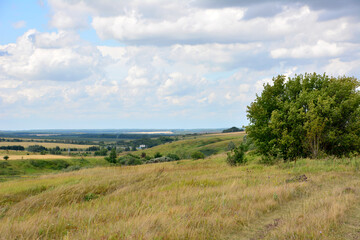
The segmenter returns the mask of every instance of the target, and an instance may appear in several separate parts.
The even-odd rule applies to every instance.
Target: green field
[[[192,153],[196,151],[201,151],[207,156],[222,153],[228,150],[228,143],[232,142],[237,145],[241,142],[243,137],[246,134],[243,132],[236,132],[238,133],[215,134],[210,134],[193,136],[189,136],[185,139],[161,145],[148,149],[136,151],[132,154],[140,155],[143,151],[148,155],[153,156],[156,152],[160,152],[161,154],[166,155],[170,153],[177,154],[181,158],[189,159]]]
[[[64,169],[64,162],[53,160],[39,160],[31,163],[30,160],[19,160],[7,161],[11,166],[12,170],[20,172],[17,178],[9,178],[4,182],[0,182],[0,239],[357,239],[360,227],[360,158],[310,160],[312,159],[299,159],[296,164],[280,162],[272,166],[259,164],[260,157],[250,153],[247,165],[232,168],[226,164],[224,149],[230,141],[241,142],[241,134],[224,135],[206,135],[156,147],[145,151],[149,154],[158,151],[165,153],[182,149],[186,152],[206,149],[212,146],[220,152],[203,160],[183,160],[175,162],[129,166],[95,167],[109,165],[103,158],[82,158],[64,159],[69,165]]]

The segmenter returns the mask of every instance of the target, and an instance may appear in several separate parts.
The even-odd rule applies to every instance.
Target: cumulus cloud
[[[304,45],[292,48],[292,49],[281,48],[272,50],[271,52],[271,56],[275,58],[309,58],[330,57],[337,56],[343,53],[345,48],[340,46],[336,43],[330,43],[320,40],[314,45]]]
[[[70,81],[75,81],[83,79],[90,76],[94,71],[98,71],[98,66],[101,60],[100,52],[97,55],[97,48],[87,45],[83,42],[79,43],[76,35],[62,32],[58,33],[41,33],[35,30],[28,30],[23,36],[19,37],[16,43],[0,46],[0,51],[7,53],[0,58],[0,72],[10,78],[18,79],[39,80]]]
[[[356,11],[360,4],[352,0],[346,0],[344,4],[332,0],[326,1],[257,1],[173,0],[94,1],[72,0],[49,0],[50,10],[48,26],[57,29],[53,32],[29,30],[12,43],[0,45],[0,106],[6,114],[0,115],[0,119],[11,116],[18,117],[18,111],[29,117],[35,113],[44,117],[44,112],[72,119],[133,119],[161,119],[177,121],[194,121],[201,118],[200,125],[213,120],[213,126],[231,121],[246,124],[245,108],[263,88],[263,84],[271,83],[271,78],[279,74],[290,76],[296,73],[311,72],[326,72],[333,75],[358,75],[360,51],[360,25]],[[94,32],[101,38],[86,42],[87,34],[81,34],[85,29]],[[101,39],[117,40],[119,46],[111,46]]]

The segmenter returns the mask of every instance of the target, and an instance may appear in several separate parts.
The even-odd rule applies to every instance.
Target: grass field
[[[199,161],[185,160],[175,162],[127,167],[114,167],[87,169],[78,171],[39,176],[29,179],[19,179],[0,183],[0,239],[358,239],[359,234],[360,198],[360,159],[299,160],[296,165],[281,163],[274,166],[259,165],[254,158],[247,166],[231,167],[225,164],[225,154],[220,154]]]
[[[60,143],[42,142],[0,142],[0,146],[11,146],[18,145],[22,146],[26,148],[32,145],[41,145],[47,148],[54,148],[57,146],[59,146],[61,148],[74,148],[85,149],[95,145],[89,145],[71,144]]]
[[[201,151],[207,156],[224,152],[228,150],[227,148],[229,143],[232,142],[237,145],[241,142],[245,133],[243,132],[239,132],[235,133],[229,133],[198,135],[196,136],[186,137],[186,139],[177,141],[170,143],[159,145],[155,147],[143,150],[136,151],[131,153],[139,155],[144,152],[148,155],[153,156],[157,151],[164,155],[171,153],[177,154],[180,157],[185,159],[190,157],[193,152],[197,151]]]

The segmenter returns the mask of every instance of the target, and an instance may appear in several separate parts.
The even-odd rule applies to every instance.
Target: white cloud
[[[300,46],[290,49],[283,48],[275,49],[271,51],[271,56],[274,58],[311,58],[328,57],[332,57],[337,56],[343,53],[345,49],[344,47],[339,46],[339,44],[326,42],[322,40],[318,40],[316,44],[314,45],[304,45]]]
[[[52,13],[51,18],[49,24],[53,27],[64,30],[69,29],[79,29],[88,27],[88,18],[90,14],[95,12],[90,8],[86,2],[82,1],[78,1],[56,0],[49,0],[49,4],[51,5],[52,9]]]
[[[331,59],[327,65],[323,68],[323,71],[330,75],[334,76],[334,77],[346,75],[353,76],[352,72],[353,73],[360,69],[360,60],[358,59],[350,61],[343,61],[338,58],[334,58],[336,59]]]
[[[267,7],[273,6],[266,1],[253,2],[245,1],[160,0],[103,1],[63,0],[49,0],[51,8],[49,26],[58,29],[54,32],[41,32],[29,30],[15,42],[0,46],[0,107],[7,113],[1,117],[18,116],[19,111],[27,116],[36,115],[65,116],[69,119],[128,119],[160,118],[167,122],[171,118],[192,121],[196,118],[219,123],[236,119],[245,125],[245,108],[263,88],[263,83],[271,82],[271,78],[280,74],[291,76],[296,73],[315,72],[336,75],[358,75],[360,51],[360,25],[357,18],[345,14],[333,15],[328,11],[336,11],[335,7],[322,7],[309,1],[295,4],[278,0],[268,14]],[[92,37],[87,30],[94,31],[104,39],[117,40],[120,44],[114,47],[114,41],[101,41]],[[96,42],[100,46],[94,46],[89,42]],[[325,3],[335,6],[335,2]]]
[[[44,80],[67,81],[77,81],[89,77],[95,72],[99,70],[98,67],[101,61],[101,56],[97,49],[88,45],[80,41],[75,41],[79,39],[71,34],[67,34],[63,32],[57,33],[40,33],[34,30],[30,30],[20,37],[19,37],[16,44],[11,44],[0,46],[0,50],[8,53],[0,58],[0,72],[5,75],[15,79]]]
[[[145,77],[147,76],[146,69],[141,68],[137,66],[134,66],[130,68],[128,72],[128,77],[124,79],[130,87],[137,88],[145,87],[150,84],[149,83],[148,79]]]

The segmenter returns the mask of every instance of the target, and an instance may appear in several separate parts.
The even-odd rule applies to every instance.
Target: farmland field
[[[90,145],[72,144],[63,143],[41,142],[0,142],[0,146],[13,146],[18,145],[22,146],[26,148],[32,145],[39,145],[43,146],[47,148],[54,148],[57,146],[59,146],[61,148],[72,148],[85,149],[95,145]]]
[[[9,156],[9,162],[10,160],[29,159],[58,159],[71,158],[70,156],[58,155],[53,155],[49,154],[45,155],[33,154],[29,155],[9,154],[1,154],[0,152],[0,159],[3,159],[4,155]]]
[[[226,146],[229,141],[241,142],[241,134],[202,135],[200,136],[162,145],[146,150],[149,155],[153,151],[169,152],[178,150],[182,147],[185,151],[202,150],[210,145],[218,149],[216,153],[203,160],[183,160],[174,162],[129,166],[100,167],[67,172],[60,171],[9,180],[0,183],[0,239],[358,239],[360,226],[360,189],[360,158],[332,158],[316,160],[300,159],[296,164],[279,162],[272,166],[259,164],[259,156],[248,154],[248,164],[232,168],[226,164]],[[68,160],[80,163],[84,161],[95,164],[104,164],[103,160],[86,158]],[[30,161],[9,161],[19,167]]]

